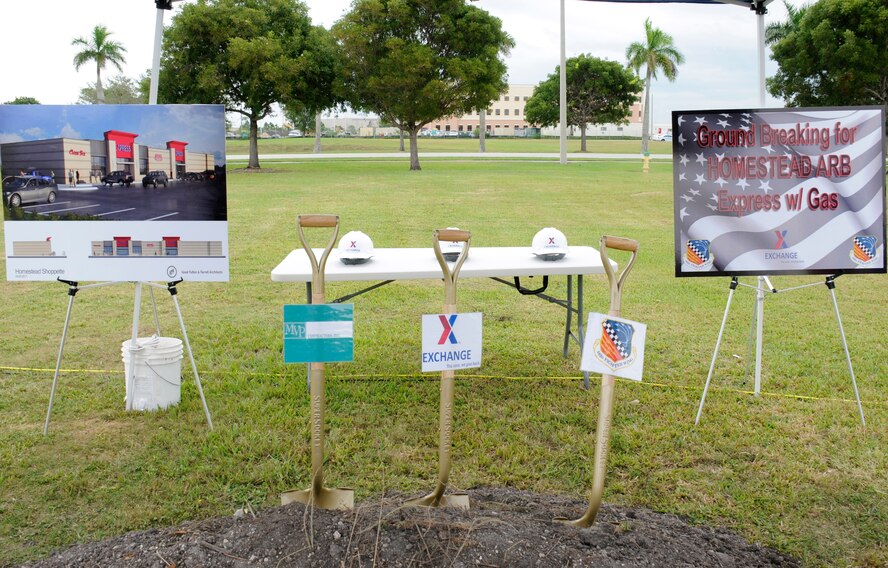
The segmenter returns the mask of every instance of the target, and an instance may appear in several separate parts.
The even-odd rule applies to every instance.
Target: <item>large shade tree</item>
[[[326,108],[334,103],[335,54],[329,52],[335,47],[323,28],[311,25],[306,6],[298,0],[201,0],[184,5],[165,33],[158,93],[159,101],[169,103],[223,103],[226,111],[239,114],[249,121],[249,168],[259,168],[257,137],[259,122],[273,112],[273,103],[283,103],[289,107]]]
[[[643,41],[631,43],[626,50],[626,56],[630,67],[640,74],[641,67],[645,67],[644,92],[644,103],[641,151],[646,154],[649,148],[650,130],[651,80],[657,78],[659,71],[671,82],[677,77],[678,65],[684,62],[684,57],[675,46],[673,38],[658,28],[654,28],[649,18],[645,20],[645,36]]]
[[[641,82],[631,70],[616,62],[604,60],[584,54],[566,60],[567,126],[577,126],[581,132],[581,151],[586,152],[586,125],[608,123],[620,124],[627,122],[632,106],[638,99],[637,93],[641,90]],[[554,126],[560,122],[559,98],[560,70],[557,66],[555,71],[535,87],[534,92],[525,107],[525,118],[530,123],[542,126]]]
[[[105,98],[101,78],[102,72],[109,63],[122,72],[122,65],[125,61],[124,56],[126,49],[122,44],[111,39],[112,32],[108,31],[105,25],[98,25],[93,28],[91,35],[86,37],[79,37],[72,40],[72,45],[81,49],[74,57],[75,69],[79,70],[81,66],[90,62],[95,62],[96,68],[96,81],[95,85],[96,101],[101,104],[105,102]]]
[[[888,4],[883,0],[821,0],[807,7],[797,26],[772,46],[772,57],[779,65],[777,73],[766,81],[771,95],[784,98],[791,106],[860,105],[888,105]]]
[[[345,96],[353,109],[377,113],[383,121],[393,124],[410,136],[410,170],[419,170],[417,136],[422,127],[435,119],[468,113],[473,109],[486,108],[507,89],[506,65],[503,58],[514,45],[512,38],[504,31],[500,20],[463,0],[355,0],[351,10],[333,28],[333,33],[343,47]]]

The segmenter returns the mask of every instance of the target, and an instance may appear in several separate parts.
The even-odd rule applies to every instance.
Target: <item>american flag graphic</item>
[[[764,275],[802,273],[832,274],[847,271],[885,272],[885,158],[883,145],[885,116],[883,107],[678,111],[672,113],[674,196],[674,243],[676,276],[727,275]],[[867,266],[855,262],[849,252],[850,242],[864,254],[873,254]],[[786,237],[779,249],[775,247],[775,230]],[[855,239],[872,237],[872,244],[858,245]],[[714,257],[710,267],[702,255]],[[709,243],[704,253],[702,243]]]
[[[604,355],[614,362],[618,362],[630,356],[632,348],[632,338],[634,333],[634,329],[632,325],[622,322],[609,319],[602,320],[603,331],[601,339],[600,348]]]

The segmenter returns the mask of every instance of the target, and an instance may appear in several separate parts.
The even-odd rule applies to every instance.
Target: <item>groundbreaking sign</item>
[[[422,372],[430,372],[481,367],[482,353],[482,314],[478,312],[459,314],[445,314],[423,315],[422,322]]]

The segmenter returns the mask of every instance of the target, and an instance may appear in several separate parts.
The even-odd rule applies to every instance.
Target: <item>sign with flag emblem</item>
[[[284,363],[294,363],[350,362],[354,359],[353,304],[300,304],[284,306],[283,338],[284,342]]]
[[[581,365],[582,371],[612,375],[638,381],[642,380],[644,357],[644,347],[646,336],[646,325],[617,317],[596,313],[590,313],[584,343]]]
[[[451,370],[480,367],[482,354],[482,314],[478,312],[472,313],[422,315],[422,372]]]
[[[886,272],[885,247],[885,110],[883,106],[786,109],[676,111],[672,113],[674,213],[674,254],[676,276],[811,274],[838,274],[856,272]]]

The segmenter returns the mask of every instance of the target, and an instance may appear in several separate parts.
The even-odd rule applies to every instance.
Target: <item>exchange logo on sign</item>
[[[482,348],[482,313],[422,315],[422,372],[476,368],[481,366]]]
[[[581,363],[581,371],[613,375],[641,382],[644,360],[644,347],[646,336],[646,326],[640,323],[597,313],[590,313],[588,322]]]
[[[304,363],[341,362],[354,361],[353,304],[314,304],[284,305],[283,335],[284,339],[284,363]]]

